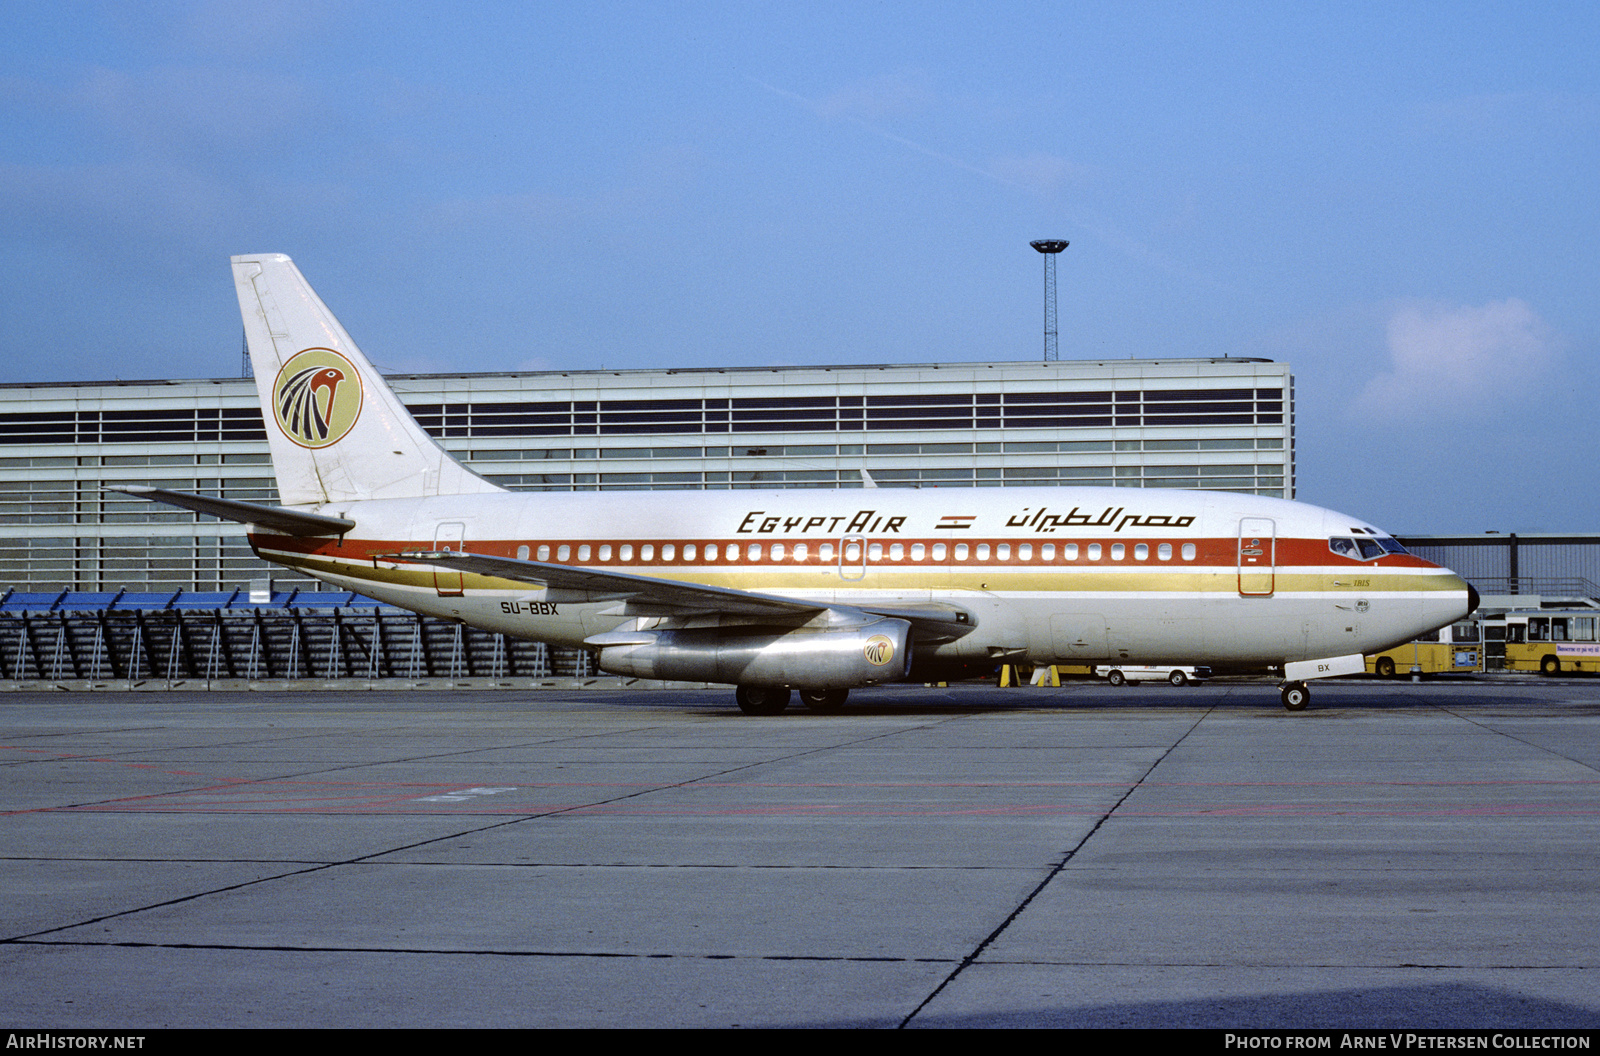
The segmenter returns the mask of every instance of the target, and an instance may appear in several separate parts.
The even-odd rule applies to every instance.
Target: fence
[[[399,679],[430,680],[584,677],[594,670],[587,651],[559,649],[397,609],[353,593],[298,591],[274,594],[271,601],[252,601],[244,590],[227,593],[6,593],[0,600],[0,681],[123,681]]]

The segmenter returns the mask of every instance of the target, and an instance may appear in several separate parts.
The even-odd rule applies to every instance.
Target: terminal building
[[[769,368],[402,375],[389,380],[423,427],[471,469],[512,491],[823,488],[878,487],[1117,486],[1207,489],[1295,497],[1294,388],[1288,365],[1254,357]],[[0,677],[96,677],[83,671],[90,651],[118,678],[211,665],[260,673],[384,677],[439,668],[433,649],[450,649],[449,673],[515,669],[520,644],[463,639],[458,627],[448,645],[431,646],[425,621],[389,636],[415,645],[390,657],[380,648],[383,611],[370,600],[318,593],[319,584],[254,558],[239,525],[101,490],[107,484],[139,484],[260,503],[278,501],[255,381],[239,379],[17,384],[0,387]],[[263,623],[262,612],[298,613],[296,598],[316,598],[318,612],[362,611],[372,622],[344,644],[339,623]],[[158,627],[116,625],[106,613],[176,613]],[[211,620],[210,645],[185,645],[183,615]],[[224,633],[225,615],[251,607],[250,628]],[[293,637],[275,660],[266,643],[287,626]],[[540,651],[531,663],[558,671],[564,662]],[[256,644],[247,657],[238,639],[247,633]]]
[[[1194,488],[1294,497],[1293,381],[1287,365],[1258,359],[1151,360],[753,369],[511,373],[396,376],[392,385],[425,429],[474,471],[513,491],[861,487],[864,469],[880,487],[1116,486]],[[101,490],[107,484],[141,484],[266,504],[278,501],[254,380],[241,379],[0,385],[0,586],[23,591],[228,590],[271,575],[281,587],[313,587],[252,556],[242,526]]]

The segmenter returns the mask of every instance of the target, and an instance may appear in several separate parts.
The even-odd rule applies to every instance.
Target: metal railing
[[[71,593],[40,595],[9,593],[0,599],[0,681],[179,682],[233,680],[409,680],[520,679],[582,676],[592,668],[585,650],[555,648],[401,610],[352,594],[295,593],[275,596],[271,603],[250,604],[247,594],[116,595]]]

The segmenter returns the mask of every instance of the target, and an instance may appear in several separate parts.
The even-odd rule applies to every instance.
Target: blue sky
[[[1041,265],[1030,238],[1071,239],[1060,261],[1060,345],[1063,358],[1252,355],[1289,361],[1298,376],[1300,496],[1399,531],[1600,531],[1593,404],[1599,390],[1600,8],[1583,3],[479,4],[316,2],[8,3],[0,53],[0,382],[222,376],[237,370],[240,326],[226,263],[234,252],[289,252],[374,361],[400,372],[1037,359],[1041,348]]]

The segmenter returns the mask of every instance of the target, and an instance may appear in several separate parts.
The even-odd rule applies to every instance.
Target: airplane
[[[1198,664],[1282,669],[1281,700],[1291,712],[1308,706],[1310,680],[1365,671],[1363,658],[1463,618],[1478,606],[1477,591],[1448,569],[1421,559],[1359,518],[1295,501],[1223,492],[1101,488],[756,490],[686,492],[511,493],[471,472],[422,429],[286,255],[233,256],[232,266],[282,505],[271,506],[131,485],[109,489],[242,523],[258,556],[392,605],[520,638],[595,650],[601,671],[633,677],[732,684],[739,709],[752,714],[780,713],[797,689],[804,704],[824,713],[842,708],[850,690],[899,681],[939,681],[993,670],[997,664]]]

